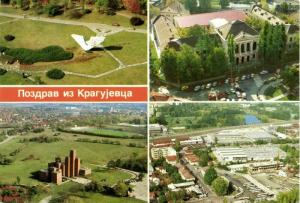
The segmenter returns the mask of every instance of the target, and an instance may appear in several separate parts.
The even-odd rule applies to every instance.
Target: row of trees
[[[283,61],[286,42],[287,38],[285,33],[285,29],[283,25],[278,25],[274,26],[269,24],[270,23],[265,22],[263,27],[260,33],[259,42],[259,54],[260,58],[264,65],[267,64],[281,65],[282,61]]]
[[[139,157],[138,158],[136,153],[132,153],[134,154],[130,158],[126,159],[123,159],[111,160],[107,163],[107,167],[113,168],[116,167],[122,168],[134,171],[145,173],[147,172],[147,159],[145,156]]]

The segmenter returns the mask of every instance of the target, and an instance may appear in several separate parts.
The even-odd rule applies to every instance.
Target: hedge
[[[0,75],[3,75],[7,73],[7,70],[0,68]]]
[[[14,48],[10,49],[5,47],[0,47],[0,51],[4,51],[6,55],[14,57],[17,61],[18,59],[21,64],[32,64],[38,62],[50,62],[54,61],[67,60],[72,58],[74,53],[66,51],[61,47],[57,46],[49,46],[44,48],[35,50],[23,48]]]

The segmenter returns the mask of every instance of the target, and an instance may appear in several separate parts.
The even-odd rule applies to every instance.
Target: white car
[[[202,88],[200,87],[202,86],[198,85],[194,87],[194,91],[196,92],[200,90]]]
[[[241,94],[242,98],[247,98],[247,94],[244,92]]]
[[[235,89],[231,88],[230,91],[231,93],[235,93],[236,92]]]
[[[226,79],[224,83],[227,84],[229,83],[229,79]]]
[[[241,78],[242,81],[246,79],[246,75],[243,75]]]
[[[253,73],[251,73],[251,78],[254,78],[255,74]]]
[[[266,70],[264,70],[259,73],[262,75],[267,74],[269,72]]]
[[[215,82],[217,81],[213,82],[212,86],[215,87],[217,86],[217,82]]]
[[[238,98],[241,97],[241,93],[238,91],[236,91],[236,95]]]
[[[212,88],[210,87],[212,86],[211,83],[209,83],[206,85],[206,89]]]

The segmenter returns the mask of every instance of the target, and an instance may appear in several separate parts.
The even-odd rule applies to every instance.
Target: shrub
[[[90,9],[84,9],[83,12],[85,14],[89,14],[93,11]]]
[[[7,49],[8,51],[8,48],[3,46],[0,46],[0,51],[1,53],[6,51]]]
[[[83,13],[77,9],[73,9],[75,10],[70,11],[70,18],[78,19],[82,17],[83,15]]]
[[[72,59],[70,58],[74,57],[72,52],[65,51],[62,47],[56,46],[49,46],[44,48],[35,50],[23,48],[6,49],[5,52],[6,55],[14,57],[17,61],[18,59],[21,64],[32,64],[36,62],[47,62]]]
[[[142,18],[137,17],[133,17],[130,19],[130,23],[134,26],[138,26],[144,24],[144,20],[140,19]]]
[[[52,5],[50,4],[45,7],[45,11],[48,15],[49,16],[53,17],[59,15],[61,15],[63,13],[62,8],[62,6],[56,5]]]
[[[5,35],[4,38],[6,41],[11,41],[15,39],[15,36],[11,35]]]
[[[58,69],[51,69],[53,70],[49,70],[46,75],[48,75],[46,76],[52,79],[62,79],[65,75],[65,74],[62,70]]]
[[[0,68],[0,75],[3,75],[7,73],[7,70]]]
[[[106,14],[111,16],[116,15],[116,12],[114,10],[110,9],[106,11]]]

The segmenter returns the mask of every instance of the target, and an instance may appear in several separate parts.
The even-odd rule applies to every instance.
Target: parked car
[[[205,84],[201,85],[201,90],[204,90],[205,89],[205,85],[203,85]]]
[[[255,74],[253,73],[251,73],[251,78],[254,78]]]
[[[208,83],[206,86],[206,89],[210,89],[212,85],[210,84],[212,83]]]
[[[246,75],[243,75],[241,78],[242,81],[246,79]]]
[[[227,78],[224,83],[227,84],[229,83],[229,78]]]
[[[266,70],[264,70],[259,73],[262,75],[267,74],[269,72]]]
[[[202,88],[200,87],[202,86],[198,85],[194,87],[194,91],[196,92],[200,90]]]

